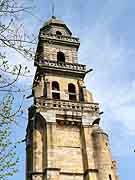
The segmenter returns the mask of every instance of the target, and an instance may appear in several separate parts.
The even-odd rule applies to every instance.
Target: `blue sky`
[[[74,36],[78,36],[80,38],[81,44],[79,52],[79,62],[87,65],[88,68],[93,68],[94,70],[92,73],[88,74],[85,80],[87,87],[94,95],[95,101],[100,103],[101,108],[104,112],[101,123],[102,126],[110,136],[110,142],[113,155],[113,158],[117,160],[118,164],[118,173],[121,180],[128,180],[133,179],[135,168],[134,161],[135,163],[135,154],[133,151],[135,147],[135,79],[135,38],[134,34],[135,30],[135,11],[134,13],[135,5],[135,0],[65,0],[53,0],[55,4],[55,15],[66,23],[72,31]],[[32,11],[33,16],[29,15],[24,17],[23,19],[29,31],[37,34],[43,23],[51,17],[51,0],[31,0],[31,6],[34,7]],[[23,180],[25,176],[25,147],[23,144],[18,146],[18,152],[21,161],[19,165],[20,171],[13,178],[9,178],[9,180],[13,180],[18,179]],[[15,138],[24,138],[25,134],[26,121],[21,121],[21,127],[16,127],[13,132]],[[30,85],[32,81],[26,79],[21,81],[21,85],[24,86],[24,83]],[[33,63],[28,63],[33,73]],[[24,65],[26,60],[21,60]],[[31,102],[26,102],[27,104],[31,104]]]

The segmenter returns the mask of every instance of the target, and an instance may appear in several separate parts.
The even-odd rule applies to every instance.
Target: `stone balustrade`
[[[41,60],[40,59],[39,64],[46,67],[52,67],[66,69],[73,70],[86,71],[86,65],[71,63],[58,63],[57,61],[45,60]]]
[[[89,103],[83,102],[79,103],[81,102],[76,102],[61,100],[62,101],[58,100],[37,99],[36,102],[36,106],[39,107],[37,106],[45,107],[47,109],[53,109],[60,110],[64,111],[62,110],[71,111],[76,111],[81,112],[79,111],[85,112],[83,111],[88,112],[94,112],[99,113],[99,104],[97,103]]]
[[[80,43],[79,38],[68,36],[59,35],[53,34],[49,34],[41,33],[40,36],[41,38],[46,39],[59,40],[61,41],[62,40],[66,42],[70,42],[79,44]]]

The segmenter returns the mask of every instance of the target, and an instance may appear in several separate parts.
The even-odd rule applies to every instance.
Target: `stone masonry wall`
[[[69,32],[64,28],[63,27],[53,26],[53,27],[49,29],[51,30],[47,30],[49,31],[45,33],[47,33],[56,34],[56,31],[59,31],[63,34],[61,35],[68,36],[69,36]]]
[[[43,52],[44,56],[43,54],[44,59],[52,61],[57,61],[57,52],[61,51],[62,52],[65,54],[65,62],[70,63],[76,63],[78,62],[77,49],[72,47],[67,46],[57,45],[45,43],[43,46],[43,50],[44,54]]]
[[[57,167],[60,167],[63,172],[79,173],[83,173],[82,158],[81,150],[80,135],[80,129],[76,127],[71,126],[73,125],[68,126],[62,125],[63,126],[57,125],[56,137],[57,137],[56,145],[56,149],[57,153],[56,152],[57,162]]]
[[[61,77],[56,75],[54,76],[49,75],[46,77],[50,83],[50,87],[51,89],[50,88],[50,92],[52,88],[51,87],[51,85],[53,81],[57,81],[59,83],[60,89],[60,99],[67,100],[69,100],[68,89],[68,85],[69,83],[73,83],[75,85],[76,89],[77,100],[79,100],[79,91],[78,82],[77,84],[78,80],[77,79],[72,77],[72,79],[71,79],[68,77]]]

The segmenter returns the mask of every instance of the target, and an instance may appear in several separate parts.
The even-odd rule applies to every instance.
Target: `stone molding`
[[[63,63],[59,63],[56,61],[41,59],[43,60],[40,60],[38,64],[43,67],[46,68],[44,67],[51,68],[52,68],[64,70],[65,69],[66,70],[70,70],[77,71],[86,72],[86,65],[84,65],[76,63],[66,63],[68,62]]]
[[[40,35],[40,38],[44,40],[52,40],[57,41],[61,43],[64,42],[65,43],[69,43],[79,46],[80,44],[79,38],[68,36],[59,35],[53,34],[45,34],[43,31]]]
[[[37,107],[42,107],[42,108],[44,107],[47,111],[48,109],[61,110],[59,111],[63,110],[70,111],[85,112],[94,112],[99,114],[99,104],[97,103],[93,103],[79,102],[75,102],[64,100],[57,100],[45,99],[37,98],[36,101],[36,107],[39,108]]]

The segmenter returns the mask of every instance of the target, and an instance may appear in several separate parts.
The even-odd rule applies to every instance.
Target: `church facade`
[[[84,81],[85,75],[93,69],[87,70],[85,65],[78,63],[78,50],[80,45],[79,38],[73,37],[72,33],[65,23],[53,16],[49,21],[48,20],[40,30],[39,36],[39,40],[34,64],[37,68],[34,79],[32,93],[34,100],[33,104],[29,109],[29,113],[26,140],[26,180],[118,180],[116,164],[116,161],[112,160],[111,150],[109,146],[108,135],[99,127],[100,119],[99,103],[94,102],[91,92],[87,90]]]

